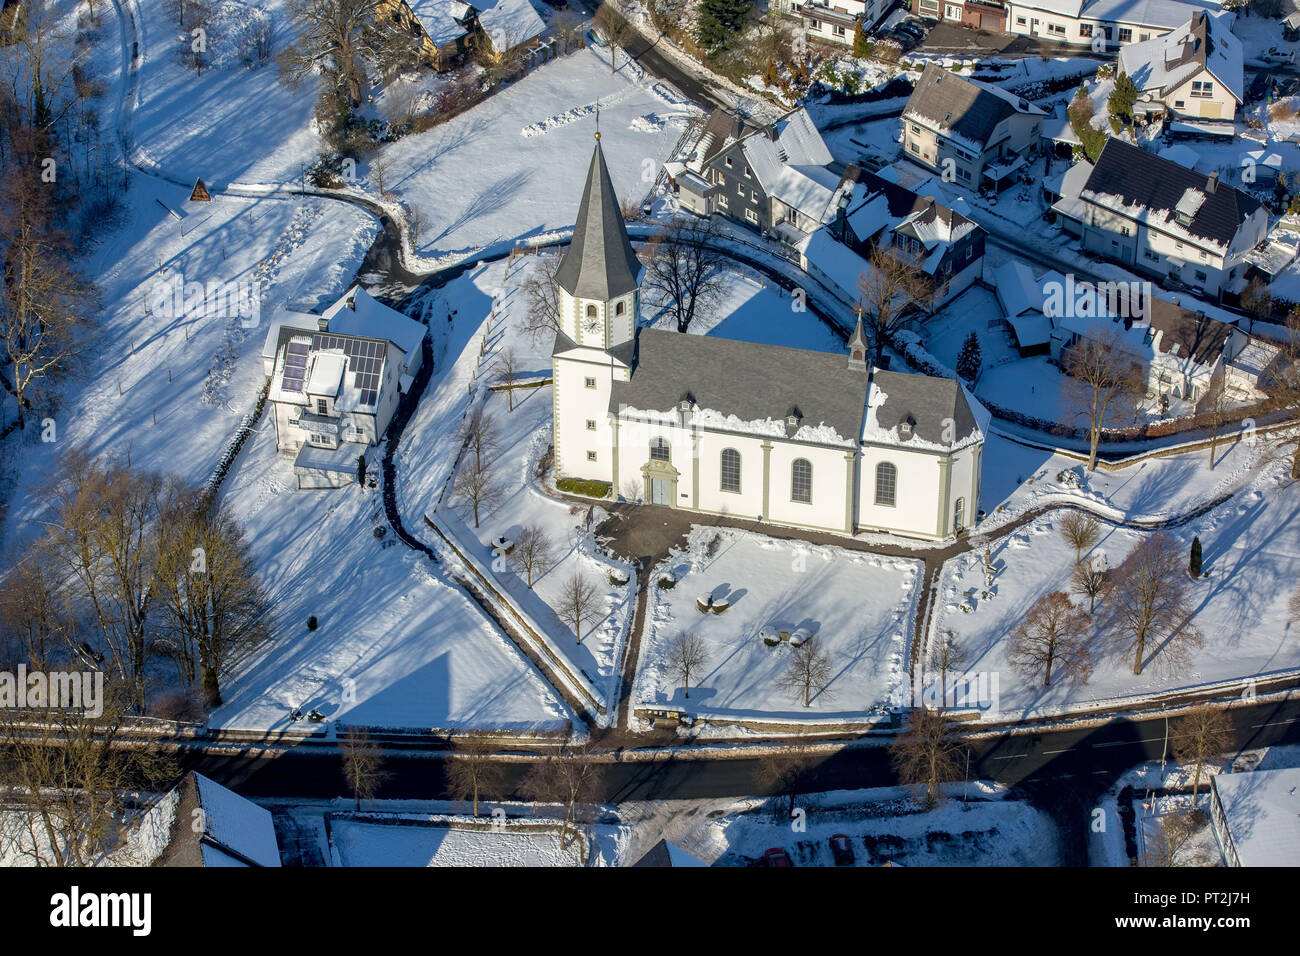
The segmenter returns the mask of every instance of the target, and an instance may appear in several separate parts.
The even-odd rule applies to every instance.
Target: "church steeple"
[[[598,135],[576,222],[572,241],[556,274],[557,284],[576,299],[608,302],[637,289],[641,266],[632,249],[619,205],[603,156]]]
[[[856,310],[857,316],[857,321],[855,329],[848,342],[849,356],[849,367],[854,369],[865,370],[866,362],[867,342],[863,325],[863,310],[860,305]]]

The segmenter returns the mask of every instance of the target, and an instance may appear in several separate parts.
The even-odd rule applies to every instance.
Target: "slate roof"
[[[620,207],[600,146],[597,140],[574,229],[573,239],[556,274],[556,280],[572,297],[607,301],[635,290],[642,268],[631,246]]]
[[[1149,306],[1149,320],[1152,331],[1161,333],[1156,344],[1160,353],[1170,354],[1174,343],[1180,344],[1177,359],[1189,358],[1197,364],[1212,366],[1221,353],[1233,329],[1231,325],[1186,309],[1166,300],[1151,296]]]
[[[919,118],[934,124],[946,135],[958,137],[982,148],[998,123],[1019,112],[1046,115],[1042,109],[997,88],[957,76],[932,63],[926,67],[905,107],[903,118]]]
[[[629,382],[614,382],[608,409],[616,414],[622,406],[669,413],[686,397],[702,408],[747,422],[784,420],[793,408],[798,410],[801,426],[830,426],[844,442],[857,443],[865,408],[868,377],[865,370],[849,368],[847,355],[751,343],[716,337],[645,328],[639,330],[636,363]]]
[[[888,441],[901,446],[928,444],[950,449],[966,445],[977,431],[982,434],[989,425],[988,413],[971,397],[956,379],[875,369],[873,373],[873,396],[862,438],[871,441]],[[913,438],[905,438],[898,425],[911,419]],[[883,400],[877,400],[877,394],[883,394]],[[952,421],[951,430],[945,424]]]
[[[1217,183],[1213,192],[1208,191],[1208,177],[1113,137],[1108,139],[1081,193],[1081,198],[1158,227],[1169,227],[1225,247],[1231,243],[1238,229],[1262,205],[1257,199],[1222,182]],[[1205,198],[1187,225],[1176,223],[1175,209],[1190,189],[1205,192]]]
[[[1199,10],[1189,21],[1170,33],[1122,48],[1119,53],[1119,61],[1122,71],[1131,77],[1140,91],[1155,90],[1163,97],[1205,69],[1216,79],[1241,103],[1244,98],[1243,52],[1241,43],[1230,31],[1226,22]]]

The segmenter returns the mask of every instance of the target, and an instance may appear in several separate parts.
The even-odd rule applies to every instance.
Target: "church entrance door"
[[[668,505],[670,502],[670,484],[668,480],[664,479],[651,479],[651,503],[657,505]]]

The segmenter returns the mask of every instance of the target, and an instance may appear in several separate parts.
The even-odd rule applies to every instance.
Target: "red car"
[[[787,852],[781,848],[771,848],[764,852],[763,862],[765,866],[770,867],[791,868],[793,864]]]
[[[849,837],[843,834],[835,834],[829,840],[835,866],[852,866],[855,862],[855,855]]]

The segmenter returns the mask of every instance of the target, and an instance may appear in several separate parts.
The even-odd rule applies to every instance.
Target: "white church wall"
[[[700,460],[699,495],[701,510],[744,518],[757,518],[762,512],[763,465],[762,438],[757,437],[708,432],[701,434],[699,456]],[[740,492],[722,491],[721,486],[721,453],[728,448],[735,449],[740,455]]]
[[[592,360],[603,353],[585,350],[573,353],[588,358],[556,358],[554,363],[553,410],[555,425],[555,472],[557,477],[570,477],[606,481],[612,481],[611,433],[608,416],[608,406],[611,387],[611,370],[607,360],[602,364]],[[594,422],[594,430],[586,428],[588,420]],[[594,387],[588,388],[585,381],[593,379]],[[588,452],[595,452],[595,461],[588,457]]]
[[[847,471],[844,455],[854,450],[850,448],[825,448],[787,443],[775,438],[771,454],[771,483],[769,501],[769,514],[764,517],[775,523],[807,526],[839,531],[845,531],[845,515]],[[807,459],[812,465],[812,484],[811,503],[792,501],[792,464],[799,458]]]
[[[877,529],[930,537],[935,536],[938,519],[940,480],[939,456],[891,448],[867,446],[863,450],[859,488],[858,525],[865,529]],[[895,504],[891,506],[875,504],[877,465],[882,462],[890,462],[896,466]]]

